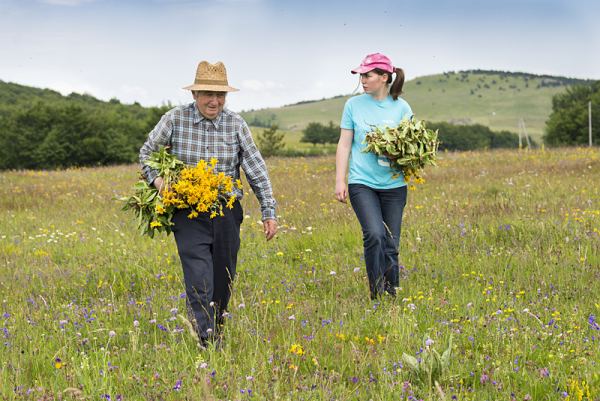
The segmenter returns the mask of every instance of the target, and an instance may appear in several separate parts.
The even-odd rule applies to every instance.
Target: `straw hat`
[[[226,69],[222,62],[218,62],[214,64],[211,64],[206,61],[201,61],[198,65],[196,74],[194,84],[185,87],[182,89],[191,90],[200,90],[222,92],[231,92],[240,90],[228,85]]]

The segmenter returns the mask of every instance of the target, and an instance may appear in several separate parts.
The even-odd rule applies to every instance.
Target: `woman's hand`
[[[336,198],[339,202],[346,203],[346,202],[348,195],[348,190],[345,181],[336,181],[335,194]]]

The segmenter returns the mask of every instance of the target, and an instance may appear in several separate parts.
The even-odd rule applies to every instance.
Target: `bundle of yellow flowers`
[[[235,195],[231,194],[235,186],[241,189],[241,181],[236,179],[235,184],[231,177],[221,172],[216,174],[214,170],[217,164],[217,159],[213,158],[208,164],[205,160],[200,160],[195,167],[184,168],[180,173],[178,180],[162,193],[162,204],[166,207],[173,206],[179,209],[191,208],[188,218],[198,217],[199,213],[210,213],[210,219],[219,216],[223,216],[223,201],[227,208],[231,209],[236,199]]]
[[[167,152],[167,148],[161,148],[158,152],[154,152],[146,162],[147,165],[157,170],[159,176],[163,178],[166,188],[160,193],[154,186],[149,184],[142,178],[134,186],[134,195],[119,198],[124,203],[123,210],[133,210],[136,214],[139,229],[142,235],[153,237],[155,232],[165,232],[169,235],[172,231],[172,218],[177,209],[190,209],[188,216],[191,220],[206,212],[212,218],[223,215],[223,207],[232,208],[237,196],[233,195],[234,186],[241,189],[242,185],[240,180],[233,181],[232,177],[215,171],[218,160],[213,158],[209,163],[202,159],[195,167],[188,166]]]

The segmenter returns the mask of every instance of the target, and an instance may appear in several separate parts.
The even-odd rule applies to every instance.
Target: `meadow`
[[[360,229],[350,206],[333,200],[334,157],[274,158],[267,160],[279,208],[280,233],[269,243],[263,239],[257,201],[246,184],[245,211],[237,276],[224,330],[223,348],[199,349],[181,316],[186,316],[181,270],[173,237],[143,238],[138,235],[132,216],[121,211],[115,197],[126,195],[137,178],[137,165],[57,171],[0,172],[0,399],[9,400],[600,400],[600,150],[582,149],[441,153],[438,167],[428,170],[425,183],[410,188],[401,241],[402,280],[397,297],[369,301]],[[403,352],[420,360],[426,352],[445,350],[452,337],[450,364],[437,378],[438,385],[414,373],[402,359]]]

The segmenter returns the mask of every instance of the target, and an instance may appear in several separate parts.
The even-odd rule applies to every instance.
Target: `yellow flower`
[[[294,344],[290,347],[289,352],[291,353],[300,356],[304,355],[305,353],[301,345],[297,344]]]
[[[152,221],[150,225],[152,227],[150,228],[161,227],[162,225],[163,224],[157,221]]]
[[[223,216],[223,206],[222,201],[226,202],[225,207],[232,208],[236,198],[231,195],[234,184],[232,178],[226,175],[222,171],[217,173],[214,171],[218,161],[214,158],[210,160],[210,164],[204,160],[200,160],[196,166],[183,169],[180,174],[179,179],[176,183],[172,185],[173,192],[173,196],[165,194],[164,204],[169,205],[173,204],[180,208],[190,207],[196,211],[187,216],[191,218],[197,217],[198,213],[209,213],[210,218],[214,218],[218,216]]]

